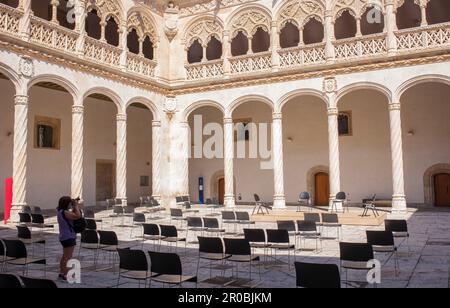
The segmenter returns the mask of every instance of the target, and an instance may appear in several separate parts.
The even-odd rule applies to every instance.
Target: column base
[[[152,198],[159,202],[160,203],[161,203],[162,197],[161,195],[152,195]]]
[[[273,208],[276,209],[286,209],[286,203],[285,196],[283,195],[277,195],[279,196],[274,196]]]
[[[21,204],[17,204],[13,205],[12,206],[10,214],[10,218],[8,222],[8,224],[12,224],[15,222],[19,222],[20,220],[19,214],[22,210],[22,207],[28,205],[25,203]]]
[[[125,197],[118,197],[115,199],[121,200],[121,205],[124,207],[128,205],[127,202],[127,198]]]
[[[344,212],[344,210],[342,202],[336,203],[334,206],[333,204],[336,195],[333,195],[333,197],[330,197],[329,206],[328,211],[331,212]]]
[[[407,207],[406,196],[404,195],[394,195],[392,198],[392,208],[391,213],[394,214],[403,214],[407,213]]]
[[[234,196],[225,196],[224,199],[224,204],[225,208],[234,208],[236,207],[235,200]]]

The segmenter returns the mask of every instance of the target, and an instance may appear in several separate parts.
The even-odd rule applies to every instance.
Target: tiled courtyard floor
[[[404,243],[399,247],[400,273],[396,276],[394,270],[394,260],[381,255],[375,255],[382,263],[382,282],[378,287],[384,288],[394,287],[399,288],[412,287],[449,288],[450,276],[450,212],[419,211],[411,210],[407,217],[410,234],[409,247]],[[71,288],[116,287],[117,281],[117,270],[108,269],[109,256],[100,253],[96,271],[93,267],[93,251],[82,250],[80,257],[82,268],[82,281],[80,285],[70,285],[64,282],[57,282],[59,287]],[[265,288],[295,287],[295,270],[293,266],[293,258],[291,258],[291,268],[287,264],[262,266],[260,279],[258,265],[254,266],[251,286]],[[319,252],[315,252],[310,249],[297,252],[296,260],[300,261],[320,263],[332,263],[339,264],[339,245],[336,239],[325,239],[323,243],[323,249]],[[46,231],[47,278],[56,280],[61,249],[55,229]],[[104,211],[96,214],[98,218],[103,218],[103,223],[98,225],[101,230],[114,230],[118,235],[121,246],[141,249],[141,240],[134,238],[130,239],[131,229],[127,227],[112,227],[112,219],[108,217],[110,212]],[[182,258],[184,275],[196,275],[198,246],[189,243],[186,256],[183,243],[179,245],[178,252]],[[341,241],[358,242],[366,242],[365,230],[384,230],[384,224],[378,227],[344,226]],[[350,282],[343,287],[373,287],[365,282],[365,272],[351,271],[348,276]],[[209,268],[200,268],[198,288],[210,288],[221,286],[201,282],[210,277]],[[44,274],[42,265],[31,265],[29,271],[29,276],[43,278]],[[16,229],[2,229],[0,231],[0,238],[5,239],[16,237]],[[119,287],[123,288],[138,287],[137,283],[122,278]],[[248,278],[248,265],[240,265],[238,277]],[[276,223],[261,223],[257,222],[255,228],[276,228]],[[20,274],[22,269],[9,265],[6,271]],[[164,219],[156,221],[154,223],[169,224],[169,219],[166,214]],[[144,251],[153,249],[153,245],[148,241],[144,245]],[[282,255],[278,253],[276,257],[284,262],[288,260],[287,255]],[[308,240],[307,245],[314,249],[315,245],[313,240]],[[35,248],[36,254],[43,254],[38,244]],[[213,271],[213,277],[222,275],[221,271]],[[335,234],[331,229],[326,236],[330,237]],[[232,276],[231,270],[225,272],[225,276]],[[163,245],[161,251],[168,251],[168,247]],[[195,287],[195,285],[187,283],[184,287]],[[140,229],[136,228],[133,234],[138,235]],[[192,232],[189,237],[189,242],[194,239]],[[54,222],[55,218],[51,217],[48,222]],[[204,261],[201,265],[208,266],[208,262]],[[121,222],[116,217],[114,224]],[[74,257],[78,257],[78,246]],[[162,287],[154,283],[151,287]],[[199,215],[208,213],[202,210]],[[388,218],[401,218],[388,215]],[[127,224],[130,218],[125,218]],[[262,255],[262,251],[255,252]]]

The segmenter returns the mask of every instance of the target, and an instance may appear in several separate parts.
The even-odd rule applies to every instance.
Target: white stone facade
[[[198,176],[205,180],[205,197],[218,197],[217,180],[224,178],[224,203],[233,208],[237,202],[250,202],[255,192],[280,209],[295,201],[299,193],[310,189],[313,170],[327,170],[330,176],[330,200],[341,190],[351,193],[351,201],[356,203],[374,193],[393,200],[393,211],[404,212],[408,203],[427,203],[430,185],[424,182],[424,175],[432,166],[450,164],[449,123],[445,116],[450,110],[448,102],[450,81],[450,23],[426,24],[426,9],[430,1],[416,1],[422,9],[422,24],[416,28],[397,30],[394,14],[404,1],[375,1],[381,8],[385,22],[383,31],[375,36],[362,34],[360,21],[368,1],[299,1],[303,8],[296,8],[294,1],[279,1],[273,9],[271,0],[252,1],[236,0],[224,1],[215,17],[211,4],[167,9],[163,14],[144,5],[133,6],[132,1],[104,0],[96,10],[102,22],[100,40],[87,37],[83,17],[92,7],[91,1],[75,1],[77,10],[75,30],[70,30],[32,15],[30,8],[31,0],[21,0],[17,9],[0,3],[0,85],[3,100],[0,109],[0,126],[1,180],[11,176],[14,180],[14,206],[31,205],[54,209],[58,196],[65,194],[81,197],[88,206],[97,203],[95,161],[106,160],[115,162],[115,196],[125,204],[138,201],[140,196],[152,195],[168,207],[175,204],[175,196],[189,194],[196,201]],[[270,123],[270,146],[274,169],[259,170],[259,159],[233,159],[236,148],[233,127],[234,120],[250,118],[257,123]],[[192,149],[189,139],[192,116],[198,113],[204,114],[204,121],[221,123],[224,132],[223,159],[189,159],[188,154]],[[313,15],[324,24],[323,42],[311,45],[300,43],[296,48],[281,48],[277,37],[288,20],[306,22]],[[52,116],[61,119],[61,147],[57,152],[36,150],[34,146],[34,116]],[[246,55],[232,56],[232,41],[238,31],[247,32],[250,46],[260,47],[250,41],[260,27],[270,35],[269,51],[255,53],[250,47]],[[356,37],[337,41],[333,33],[334,22],[346,9],[351,10],[357,21]],[[352,111],[353,136],[338,137],[338,111]],[[110,15],[114,15],[119,31],[119,46],[108,46],[105,27]],[[186,64],[187,51],[194,40],[202,40],[203,56],[199,63]],[[208,41],[213,37],[222,43],[222,56],[217,60],[207,60]],[[140,35],[138,55],[127,50],[127,36],[132,28]],[[153,60],[143,56],[143,40],[148,36],[153,44]],[[139,177],[145,175],[152,179],[149,188],[139,188]],[[49,84],[63,88],[65,92],[48,89]],[[130,107],[138,103],[148,109]]]

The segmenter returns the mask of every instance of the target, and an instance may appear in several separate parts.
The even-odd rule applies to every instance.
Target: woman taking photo
[[[60,262],[60,271],[59,278],[66,281],[68,271],[67,264],[70,259],[72,259],[73,254],[76,244],[76,240],[77,236],[74,230],[73,225],[73,221],[80,219],[82,215],[77,202],[69,197],[63,197],[59,200],[59,204],[57,210],[57,219],[59,226],[59,239],[61,244],[63,248],[63,255]]]

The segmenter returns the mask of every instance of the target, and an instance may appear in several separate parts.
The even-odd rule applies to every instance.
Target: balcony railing
[[[239,74],[255,72],[270,70],[272,62],[271,58],[271,52],[263,52],[261,53],[253,54],[234,57],[230,59],[231,74]]]
[[[20,19],[22,14],[17,10],[1,3],[0,4],[0,32],[15,36],[19,36],[19,27]]]
[[[397,48],[399,51],[410,50],[419,50],[427,48],[441,47],[450,45],[450,22],[441,24],[418,28],[407,29],[398,31],[395,34],[397,41]]]
[[[99,63],[106,64],[110,66],[113,66],[117,68],[120,64],[120,58],[122,51],[118,48],[111,45],[105,42],[102,42],[92,38],[86,36],[84,46],[84,56],[89,59]]]
[[[195,80],[212,78],[223,77],[224,71],[223,60],[214,60],[209,62],[189,64],[185,66],[186,70],[187,78],[189,80]]]
[[[24,11],[0,3],[0,34],[18,42],[44,47],[50,51],[59,51],[80,61],[86,60],[119,72],[130,72],[141,78],[155,78],[157,63],[142,56],[128,53],[123,57],[124,53],[122,49],[89,37],[80,38],[80,33],[65,28],[55,23],[30,15],[30,26],[28,35],[21,35],[21,20]],[[274,63],[279,63],[281,69],[300,69],[304,67],[312,67],[327,64],[325,43],[315,44],[278,50],[278,54],[274,54],[270,51],[193,64],[189,64],[185,66],[187,81],[218,79],[225,75],[232,77],[240,77],[247,74],[265,74],[271,71]],[[416,52],[433,51],[450,48],[450,22],[396,31],[392,35],[396,38],[397,55],[405,55]],[[388,54],[387,47],[388,33],[377,34],[334,41],[333,45],[335,58],[330,60],[337,62],[377,59]],[[391,48],[395,49],[395,44],[391,44]]]
[[[319,43],[305,46],[289,48],[279,50],[280,60],[280,67],[285,68],[294,67],[303,65],[318,64],[324,63],[326,61],[325,54],[325,43]]]
[[[30,40],[33,42],[45,45],[49,47],[68,52],[76,53],[76,43],[79,35],[75,32],[58,25],[50,23],[37,17],[32,16],[31,21],[31,27]]]
[[[334,43],[335,52],[335,56],[337,60],[345,60],[355,58],[359,58],[378,55],[386,53],[387,49],[386,34],[382,33],[383,34],[378,34],[365,36],[354,38],[339,40]]]
[[[127,55],[127,68],[129,72],[137,73],[138,74],[149,77],[154,77],[155,75],[156,62],[152,60],[145,58],[144,56],[138,55],[128,52]]]

